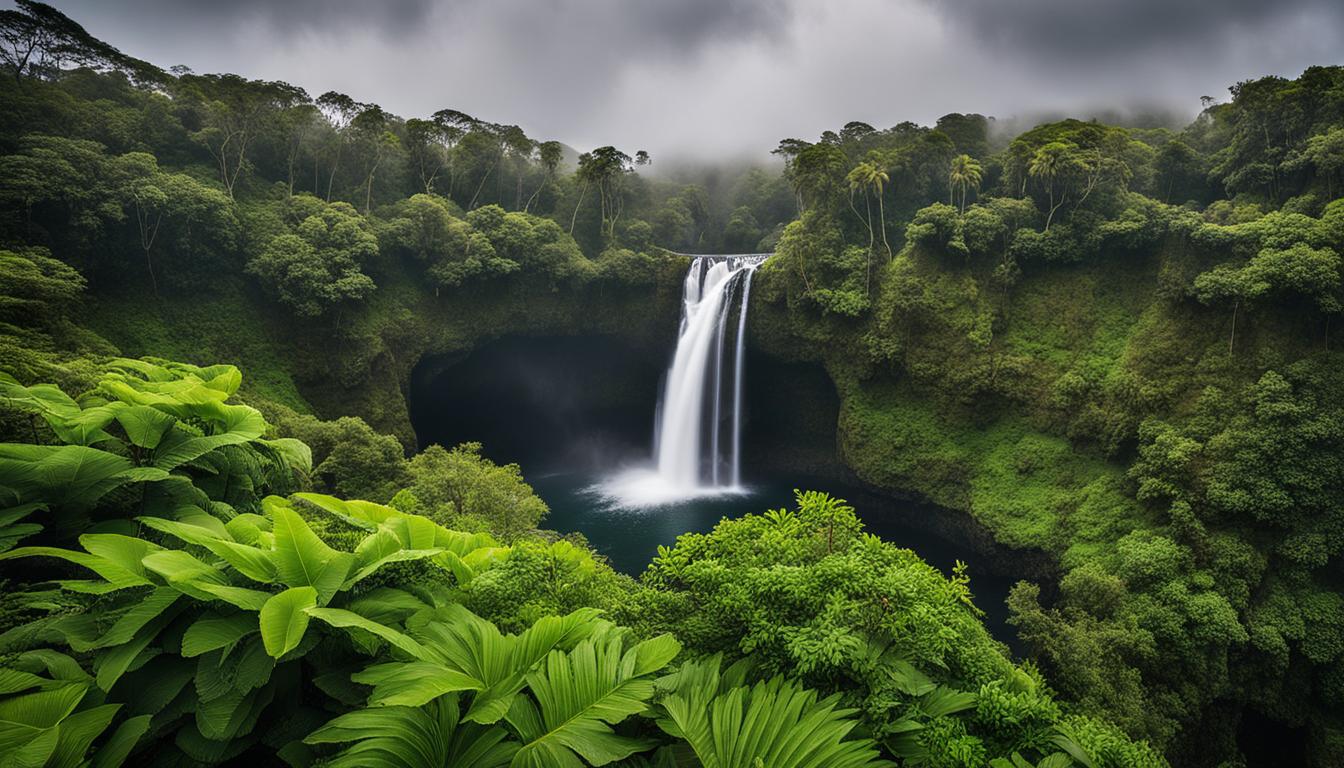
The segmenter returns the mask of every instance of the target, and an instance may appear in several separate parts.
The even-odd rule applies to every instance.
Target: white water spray
[[[685,280],[677,346],[655,414],[654,469],[625,471],[602,486],[600,492],[622,506],[654,506],[702,496],[741,492],[741,421],[743,410],[743,389],[745,332],[751,276],[768,255],[695,256]],[[741,285],[733,369],[732,396],[727,419],[731,424],[731,454],[722,456],[720,435],[724,420],[723,386],[725,334],[733,301]]]

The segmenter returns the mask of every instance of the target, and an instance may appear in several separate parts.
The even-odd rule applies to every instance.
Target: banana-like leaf
[[[371,705],[386,706],[422,706],[447,693],[482,690],[484,682],[439,663],[415,661],[402,663],[397,662],[375,665],[351,676],[353,681],[375,687],[368,700]]]
[[[130,718],[121,723],[112,734],[99,748],[92,758],[88,768],[120,768],[132,750],[147,731],[153,718],[149,714]]]
[[[677,677],[675,690],[660,702],[666,714],[658,723],[669,734],[687,740],[703,768],[753,768],[762,764],[775,768],[873,768],[892,765],[882,759],[873,743],[866,739],[845,739],[857,723],[853,710],[837,709],[837,696],[818,701],[815,693],[779,675],[749,688],[741,685],[722,690],[718,656],[706,660],[684,664]]]
[[[26,500],[40,500],[51,507],[78,512],[91,509],[109,492],[127,483],[156,481],[167,478],[166,472],[135,468],[128,459],[109,452],[82,445],[59,445],[0,444],[0,477],[6,478],[6,484]]]
[[[1096,764],[1089,753],[1080,744],[1076,735],[1070,728],[1063,724],[1057,724],[1054,728],[1049,741],[1064,752],[1083,768],[1096,768]]]
[[[148,527],[174,536],[187,543],[203,547],[222,559],[240,573],[255,581],[265,584],[274,583],[277,577],[277,569],[273,553],[233,541],[226,527],[218,526],[218,520],[212,517],[203,516],[191,520],[177,521],[151,517],[136,518]],[[215,525],[202,525],[207,521]]]
[[[475,615],[461,605],[454,604],[432,611],[426,611],[408,620],[408,629],[433,655],[434,660],[481,683],[481,691],[475,695],[466,716],[467,720],[484,724],[496,722],[505,716],[514,699],[526,684],[525,675],[556,648],[568,650],[606,623],[597,619],[598,611],[583,608],[564,617],[545,617],[520,635],[504,635],[491,623]]]
[[[181,645],[182,657],[193,658],[214,650],[229,649],[236,645],[240,640],[259,629],[257,617],[247,611],[226,616],[208,615],[198,619],[184,632]]]
[[[449,694],[421,708],[393,706],[360,710],[340,716],[306,738],[305,742],[312,744],[356,743],[325,763],[332,768],[423,768],[427,766],[452,766],[456,768],[502,768],[509,765],[519,748],[504,728],[462,722],[456,698]]]
[[[132,444],[141,448],[152,450],[157,448],[167,433],[177,424],[178,420],[175,416],[148,405],[127,405],[116,412],[115,417]]]
[[[111,560],[85,552],[81,552],[53,547],[24,547],[0,554],[0,560],[5,560],[35,556],[46,556],[59,558],[94,571],[115,589],[152,585],[150,579],[143,575],[143,569],[133,570]]]
[[[381,529],[360,542],[355,551],[354,572],[346,579],[341,588],[347,590],[385,565],[395,562],[401,562],[434,558],[442,553],[442,549],[406,549],[396,535],[385,529]]]
[[[279,580],[287,586],[311,586],[317,591],[319,605],[326,605],[343,584],[355,559],[351,553],[333,550],[314,533],[300,515],[284,501],[271,497],[262,502],[272,518],[275,541],[275,563]]]
[[[669,664],[681,647],[671,635],[662,635],[622,652],[623,641],[616,635],[597,642],[586,639],[569,652],[551,651],[542,667],[527,675],[528,686],[537,703],[524,695],[515,698],[506,717],[525,741],[511,765],[537,767],[582,765],[578,758],[599,766],[654,747],[654,742],[617,735],[610,726],[645,710],[655,688],[649,675]]]
[[[206,600],[211,597],[219,599],[244,610],[253,611],[259,611],[271,597],[271,593],[217,583],[207,582],[193,582],[188,585],[178,584],[179,588],[186,586],[206,594]]]
[[[106,704],[75,712],[61,722],[58,728],[58,738],[56,746],[46,763],[49,768],[78,768],[85,763],[85,758],[93,743],[110,725],[115,715],[121,708],[121,704]]]
[[[310,447],[300,440],[293,438],[280,438],[269,440],[260,440],[262,444],[268,446],[279,454],[290,467],[309,474],[312,470],[312,452]]]
[[[21,384],[12,376],[0,371],[0,399],[12,407],[29,412],[54,415],[66,420],[78,414],[81,409],[77,402],[58,387],[51,384],[39,384],[27,387]]]
[[[972,709],[976,706],[977,696],[974,692],[961,691],[945,686],[939,686],[923,696],[917,703],[917,707],[930,718],[937,718]]]
[[[22,539],[40,532],[44,526],[39,524],[19,522],[35,512],[46,510],[47,504],[40,502],[33,502],[0,510],[0,554],[12,548]]]
[[[307,609],[317,606],[317,592],[312,586],[293,587],[270,598],[260,611],[259,622],[262,639],[267,652],[273,657],[278,659],[298,646],[306,632],[310,619]]]
[[[90,644],[76,643],[73,637],[67,635],[67,640],[73,649],[80,652],[117,646],[130,642],[144,627],[172,609],[182,595],[177,590],[170,587],[159,587],[131,606],[125,613],[121,614],[107,631]]]
[[[376,635],[413,658],[423,660],[433,660],[433,655],[414,639],[396,630],[347,610],[317,607],[307,609],[308,614],[338,628],[357,629]]]
[[[304,492],[292,494],[294,498],[304,501],[352,526],[374,532],[381,522],[401,514],[392,508],[367,502],[346,501],[329,495]]]
[[[194,461],[209,453],[225,446],[238,445],[254,440],[258,435],[245,432],[231,432],[202,436],[191,436],[185,433],[173,431],[166,435],[154,453],[152,463],[154,467],[164,470],[172,470]]]
[[[116,409],[103,406],[84,410],[71,398],[56,386],[49,384],[38,384],[27,388],[7,374],[0,374],[0,401],[14,408],[40,415],[64,443],[86,446],[112,437],[102,429],[112,420]]]
[[[44,766],[52,756],[60,741],[59,728],[61,723],[74,712],[89,690],[87,684],[70,683],[47,690],[42,690],[0,700],[0,755],[13,766]]]

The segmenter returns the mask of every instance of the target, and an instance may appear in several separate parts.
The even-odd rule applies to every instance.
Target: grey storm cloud
[[[1269,35],[1274,41],[1288,46],[1332,41],[1338,44],[1344,24],[1344,4],[1336,0],[928,0],[951,22],[970,31],[978,42],[1028,59],[1035,58],[1048,63],[1079,57],[1129,56],[1159,48],[1175,47],[1188,53],[1205,52],[1241,35]],[[1298,34],[1303,27],[1315,31],[1304,39]]]
[[[783,137],[812,137],[856,119],[884,128],[907,119],[928,124],[949,111],[978,112],[1006,118],[1051,113],[1083,116],[1105,109],[1166,109],[1192,117],[1202,95],[1218,95],[1236,81],[1268,74],[1295,76],[1309,64],[1344,64],[1344,2],[1333,0],[549,0],[52,0],[53,4],[114,45],[162,66],[185,64],[200,72],[231,71],[250,77],[287,80],[315,94],[336,89],[405,116],[426,115],[446,106],[497,122],[515,123],[540,139],[557,138],[581,149],[611,143],[628,150],[649,149],[656,157],[681,154],[710,159],[744,153],[761,157]]]

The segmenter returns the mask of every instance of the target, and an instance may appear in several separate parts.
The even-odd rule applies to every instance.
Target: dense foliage
[[[119,765],[130,756],[148,764],[213,764],[274,754],[292,765],[605,765],[651,751],[654,763],[738,766],[880,766],[883,749],[913,765],[947,765],[1034,753],[1099,766],[1162,765],[1159,757],[1100,723],[1064,713],[1033,669],[1014,667],[981,626],[964,577],[948,581],[909,552],[864,535],[852,509],[820,493],[799,494],[797,508],[722,524],[710,535],[685,537],[660,556],[640,583],[617,575],[581,544],[552,540],[535,528],[546,509],[512,467],[498,467],[479,457],[479,446],[429,450],[399,468],[410,484],[387,505],[292,490],[310,482],[313,454],[298,439],[262,437],[272,429],[255,409],[229,401],[241,382],[238,369],[119,359],[92,390],[75,399],[54,386],[5,383],[4,406],[32,416],[33,441],[0,444],[6,499],[1,560],[26,586],[8,592],[3,616],[0,744],[17,765]],[[415,509],[485,528],[471,533],[446,528]],[[760,601],[768,593],[797,594],[791,604]],[[726,585],[756,585],[744,594]]]
[[[1072,120],[1042,125],[1016,137],[997,137],[986,120],[950,115],[932,129],[904,125],[882,132],[854,122],[814,143],[787,140],[778,149],[805,212],[789,226],[757,280],[776,307],[762,314],[777,349],[823,360],[841,392],[840,438],[845,459],[865,480],[968,510],[1005,544],[1051,551],[1064,568],[1056,596],[1043,601],[1038,585],[1020,584],[1009,601],[1019,633],[1066,696],[1165,747],[1175,762],[1203,766],[1230,759],[1258,734],[1237,722],[1255,716],[1301,728],[1299,759],[1330,766],[1344,757],[1339,672],[1343,658],[1340,501],[1344,496],[1340,360],[1330,333],[1344,302],[1344,215],[1335,138],[1344,123],[1344,68],[1311,68],[1295,81],[1272,77],[1235,86],[1229,103],[1211,105],[1186,129],[1129,128]]]
[[[1344,68],[1242,82],[1185,128],[1061,120],[1015,135],[974,113],[880,130],[856,121],[813,141],[781,141],[779,167],[643,172],[651,157],[605,146],[584,152],[452,110],[405,119],[337,92],[314,97],[287,83],[160,69],[124,55],[45,4],[23,0],[0,15],[0,264],[0,569],[4,584],[0,752],[29,766],[283,758],[295,764],[420,764],[834,765],[1233,765],[1259,751],[1257,723],[1277,724],[1288,762],[1344,763],[1344,378],[1332,330],[1344,305]],[[1019,584],[1008,604],[1032,661],[1015,665],[984,631],[962,571],[947,579],[906,551],[864,536],[851,509],[821,494],[678,541],[637,582],[614,573],[582,542],[539,530],[547,510],[514,467],[485,461],[477,444],[404,453],[413,443],[403,391],[417,361],[513,332],[596,330],[648,341],[665,332],[685,263],[666,251],[776,251],[757,276],[751,341],[776,356],[822,362],[840,394],[840,457],[867,483],[966,511],[1005,547],[1043,551],[1060,569],[1054,584]]]

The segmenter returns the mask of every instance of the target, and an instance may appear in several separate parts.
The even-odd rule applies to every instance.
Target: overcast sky
[[[490,121],[519,124],[536,139],[557,138],[582,150],[609,143],[626,150],[648,149],[656,158],[690,153],[707,159],[742,153],[761,156],[785,137],[814,138],[823,130],[861,119],[883,129],[906,119],[930,125],[941,114],[959,110],[1008,117],[1062,111],[1084,117],[1100,108],[1165,108],[1193,116],[1203,94],[1225,100],[1229,84],[1268,73],[1294,77],[1311,64],[1344,64],[1344,0],[381,0],[54,0],[54,5],[121,50],[165,67],[183,63],[198,72],[227,72],[300,84],[315,96],[332,88],[410,118],[449,106]]]

